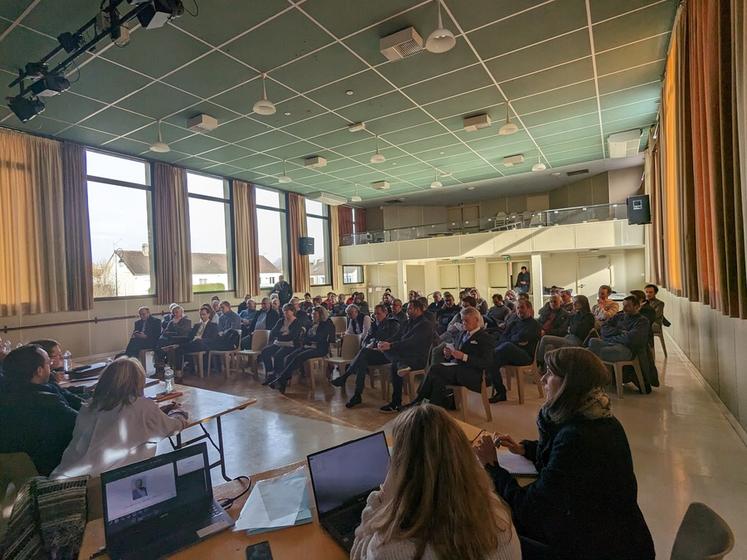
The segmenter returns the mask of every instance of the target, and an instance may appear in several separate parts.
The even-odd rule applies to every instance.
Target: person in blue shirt
[[[232,310],[230,302],[226,301],[221,301],[220,306],[221,314],[218,320],[218,337],[212,344],[212,350],[232,350],[238,347],[240,343],[241,333],[241,319],[237,313]]]

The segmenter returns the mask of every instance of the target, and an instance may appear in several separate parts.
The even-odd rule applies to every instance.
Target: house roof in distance
[[[192,253],[192,270],[193,274],[226,274],[228,269],[227,266],[227,258],[226,254],[214,253]],[[150,257],[142,251],[117,249],[116,252],[123,264],[126,265],[133,275],[146,275],[150,273]],[[259,255],[259,261],[260,273],[272,273],[277,274],[281,271],[267,259],[263,255]]]

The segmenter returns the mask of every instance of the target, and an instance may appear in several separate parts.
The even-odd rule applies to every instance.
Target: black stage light
[[[69,89],[71,83],[64,77],[57,74],[47,74],[35,82],[30,86],[30,90],[34,95],[42,97],[51,97]]]
[[[30,62],[25,65],[24,72],[25,77],[36,77],[44,75],[47,71],[47,67],[44,63],[38,62]]]
[[[154,29],[159,28],[166,24],[171,19],[173,19],[183,14],[184,10],[181,0],[153,0],[141,9],[137,15],[138,20],[143,28],[148,29]]]
[[[57,36],[58,41],[63,48],[67,53],[72,53],[82,47],[84,43],[83,37],[78,33],[73,34],[69,32],[65,32]]]
[[[8,99],[8,106],[21,122],[27,122],[32,119],[40,113],[44,111],[45,107],[44,103],[37,98],[27,99],[19,95]]]

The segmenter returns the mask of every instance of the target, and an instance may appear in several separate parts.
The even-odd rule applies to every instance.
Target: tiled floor
[[[669,357],[665,364],[659,355],[661,387],[648,396],[642,396],[628,388],[624,400],[613,399],[613,410],[625,427],[633,452],[639,487],[639,502],[655,539],[658,557],[668,558],[678,525],[690,501],[701,501],[711,506],[725,518],[736,534],[737,546],[729,558],[747,558],[747,447],[723,413],[724,408],[704,387],[693,373],[693,368],[673,341],[668,339]],[[203,380],[187,377],[187,383],[239,395],[251,395],[258,399],[257,405],[225,417],[224,432],[228,450],[228,471],[230,475],[249,474],[303,459],[307,453],[325,448],[380,428],[393,417],[378,413],[380,390],[366,389],[363,406],[348,411],[344,405],[349,394],[320,381],[312,399],[305,384],[294,382],[284,397],[248,378],[227,381],[216,376]],[[541,403],[533,387],[527,387],[525,405],[518,405],[514,388],[508,402],[492,406],[493,422],[486,424],[477,395],[472,395],[467,419],[471,424],[528,438],[536,437],[535,418]]]

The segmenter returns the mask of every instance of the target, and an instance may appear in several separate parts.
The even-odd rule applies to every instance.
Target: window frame
[[[365,283],[365,267],[362,265],[342,265],[342,285],[356,285]],[[358,282],[345,282],[345,267],[352,268],[360,268],[360,276],[361,280]]]
[[[292,270],[291,255],[291,245],[289,232],[288,213],[288,192],[261,185],[255,185],[255,189],[277,193],[279,202],[280,208],[265,205],[255,202],[255,225],[258,220],[256,211],[261,210],[277,212],[280,216],[281,225],[285,228],[285,245],[281,259],[283,262],[283,269],[281,272],[287,282],[292,285],[292,275],[296,272]],[[261,275],[258,270],[259,283],[258,284],[259,290],[268,290],[271,292],[274,285],[267,285],[263,286],[261,283]],[[260,232],[257,230],[258,238]],[[256,251],[259,253],[259,246]]]
[[[306,212],[306,218],[307,236],[308,234],[308,218],[322,219],[323,229],[323,241],[324,245],[325,277],[328,281],[321,284],[315,284],[311,282],[311,273],[309,279],[309,287],[332,286],[331,253],[332,250],[331,243],[330,206],[323,203],[318,203],[322,205],[322,215],[318,214]],[[309,199],[304,198],[304,208],[306,211],[306,203]]]

